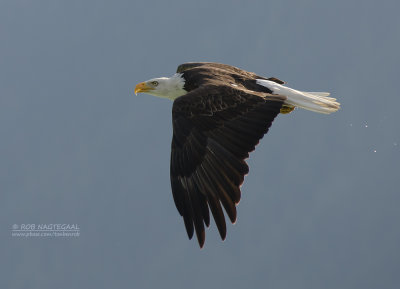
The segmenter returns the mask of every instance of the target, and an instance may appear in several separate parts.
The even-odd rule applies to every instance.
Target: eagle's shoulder
[[[234,66],[220,63],[212,62],[188,62],[182,64],[178,66],[177,71],[177,73],[181,73],[188,70],[201,67],[207,69],[213,70],[217,69],[218,70],[222,70],[226,72],[241,74],[248,74],[257,75]]]
[[[196,67],[202,66],[208,63],[206,62],[188,62],[179,65],[176,72],[179,73],[181,73],[189,69]]]
[[[225,82],[237,82],[245,84],[245,82],[254,81],[258,79],[264,79],[269,80],[275,82],[279,84],[285,84],[285,82],[275,77],[271,77],[267,78],[259,75],[255,73],[244,70],[234,66],[220,63],[208,62],[190,62],[179,65],[177,69],[177,73],[182,73],[188,82],[197,84],[195,85],[191,85],[190,89],[196,88],[200,85],[206,83],[220,81]],[[256,91],[258,90],[256,87]]]

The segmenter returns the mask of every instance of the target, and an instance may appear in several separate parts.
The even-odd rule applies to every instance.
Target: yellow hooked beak
[[[137,93],[146,92],[153,90],[155,89],[149,86],[144,82],[140,82],[142,83],[137,84],[134,91],[135,95],[137,95]]]

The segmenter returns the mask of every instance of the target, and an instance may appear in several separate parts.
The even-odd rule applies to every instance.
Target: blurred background
[[[315,0],[227,1],[152,1],[0,0],[0,288],[298,288],[399,288],[400,280],[400,191],[398,184],[400,173],[400,123],[399,112],[400,38],[399,1],[319,1]],[[196,240],[188,241],[182,220],[174,206],[169,183],[170,142],[172,134],[170,101],[142,94],[135,96],[132,91],[137,83],[155,77],[172,75],[179,64],[189,61],[212,61],[230,64],[261,75],[278,77],[296,89],[308,91],[328,91],[342,103],[342,110],[328,116],[301,110],[277,117],[270,131],[249,158],[250,174],[246,177],[236,225],[228,224],[227,240],[221,243],[214,222],[206,232],[206,246],[200,251]],[[80,237],[12,237],[12,227],[24,224],[78,224]]]

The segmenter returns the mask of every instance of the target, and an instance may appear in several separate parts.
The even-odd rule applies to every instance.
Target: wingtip
[[[219,231],[220,235],[220,236],[223,242],[226,238],[226,232],[227,234],[226,230],[226,226],[225,228],[222,232],[222,230]]]
[[[193,232],[187,230],[188,239],[191,240],[193,237]]]
[[[204,239],[201,243],[199,240],[199,245],[200,249],[203,249],[205,241],[204,243]]]
[[[202,231],[201,232],[197,234],[197,237],[200,248],[203,248],[205,241],[205,232],[204,230]]]

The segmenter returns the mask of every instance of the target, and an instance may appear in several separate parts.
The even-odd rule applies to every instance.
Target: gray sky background
[[[0,7],[0,288],[307,288],[400,288],[400,191],[398,184],[400,173],[400,121],[399,114],[400,38],[399,1],[319,1],[315,0],[237,1],[114,1],[0,0]],[[188,61],[215,61],[234,65],[259,74],[281,78],[294,88],[311,91],[330,91],[343,105],[339,112],[329,116],[298,110],[289,115],[280,115],[249,160],[251,170],[245,181],[236,225],[228,225],[227,241],[221,242],[214,224],[207,230],[205,249],[199,250],[196,240],[188,241],[183,223],[173,203],[169,181],[171,126],[171,102],[146,95],[133,95],[134,84],[153,77],[172,75],[178,64]],[[11,236],[12,224],[79,224],[82,236],[75,238],[24,238]]]

